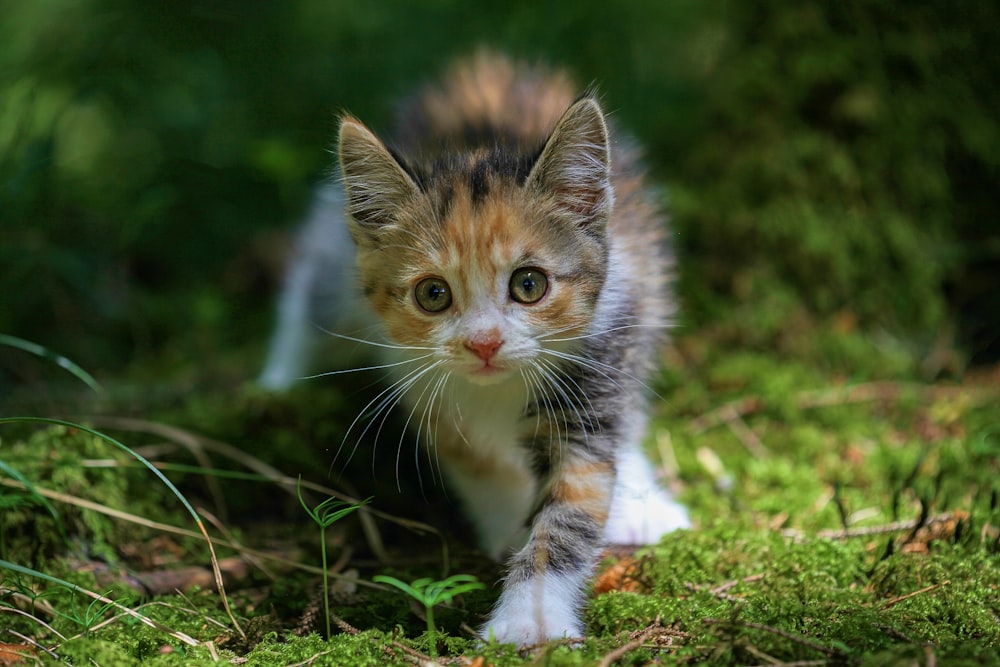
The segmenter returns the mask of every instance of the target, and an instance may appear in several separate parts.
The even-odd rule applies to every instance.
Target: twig
[[[217,529],[230,544],[236,545],[235,548],[242,558],[258,569],[266,576],[272,580],[277,580],[277,574],[270,569],[266,564],[252,554],[246,552],[243,545],[233,534],[224,523],[206,508],[199,507],[198,512]]]
[[[747,416],[755,413],[762,408],[763,403],[760,399],[753,397],[747,397],[723,405],[690,421],[690,427],[694,434],[699,434],[734,418]]]
[[[305,660],[301,662],[295,663],[291,663],[285,667],[304,667],[312,664],[317,660],[322,657],[333,652],[332,650],[327,650],[315,654],[311,656]]]
[[[752,622],[735,620],[727,620],[711,618],[704,618],[703,623],[710,625],[737,625],[751,629],[756,629],[776,635],[840,660],[844,659],[846,656],[843,651],[825,646],[799,635],[771,626]]]
[[[640,648],[642,645],[655,636],[669,633],[670,631],[662,626],[658,617],[653,623],[632,640],[606,654],[598,664],[601,667],[610,667],[613,663],[617,661],[633,650]]]
[[[80,418],[87,422],[107,428],[149,433],[160,436],[186,447],[193,441],[206,450],[216,452],[240,464],[276,484],[289,494],[293,496],[300,479],[287,476],[277,469],[250,455],[238,448],[225,442],[206,437],[178,427],[148,420],[93,415]],[[439,540],[444,572],[448,570],[449,556],[448,544],[440,530],[426,523],[390,514],[365,505],[356,513],[370,549],[382,563],[390,562],[391,558],[384,546],[374,518],[385,520],[420,534],[432,534]],[[333,496],[351,504],[358,504],[360,500],[335,489],[303,480],[301,486],[326,496]]]
[[[360,633],[360,630],[348,623],[338,615],[332,611],[329,611],[331,618],[334,622],[345,634],[352,635],[356,635]]]
[[[404,653],[403,657],[416,665],[423,665],[436,664],[435,660],[429,656],[403,644],[397,640],[393,640],[392,646],[399,649]]]
[[[849,529],[825,530],[817,532],[815,537],[823,539],[847,539],[859,537],[868,537],[899,532],[911,531],[918,527],[931,525],[956,519],[954,513],[943,513],[927,518],[922,522],[918,519],[913,520],[899,521],[877,526],[872,526]],[[786,529],[781,532],[783,536],[794,539],[803,539],[808,536],[804,533],[794,529]]]
[[[14,613],[19,614],[42,626],[61,640],[66,641],[66,637],[57,631],[50,625],[41,619],[34,615],[18,608],[5,605],[0,605],[0,613]],[[23,594],[14,593],[15,598],[22,597]],[[0,593],[6,593],[8,589],[0,589]],[[54,611],[47,611],[50,615],[54,615]]]
[[[764,573],[751,575],[738,580],[730,580],[710,590],[713,594],[722,593],[742,583],[754,583],[763,579],[764,577]]]
[[[158,531],[188,537],[201,538],[203,534],[199,532],[150,520],[79,497],[54,491],[34,485],[33,491],[44,497],[93,511]],[[323,573],[321,568],[297,562],[279,553],[271,553],[232,543],[228,540],[212,537],[212,544],[238,549],[242,553],[280,563],[301,571],[317,574]],[[0,485],[20,489],[26,488],[20,481],[8,479],[0,479]],[[355,580],[358,585],[374,588],[381,588],[364,579]],[[344,577],[334,572],[330,572],[331,576]]]
[[[751,454],[759,458],[765,458],[769,453],[766,447],[761,440],[740,415],[733,415],[731,419],[726,419],[726,424],[732,432],[741,442]]]
[[[930,386],[913,383],[906,383],[886,381],[872,382],[826,389],[802,391],[795,396],[794,405],[800,409],[811,409],[856,403],[896,400],[904,391],[913,391],[926,398],[933,398],[959,393],[975,395],[984,399],[995,396],[995,391],[984,391],[980,388],[967,386]],[[765,406],[764,401],[757,397],[745,397],[725,404],[692,420],[689,425],[694,434],[698,434],[722,424],[760,412]]]
[[[742,583],[753,583],[762,580],[764,576],[763,574],[755,574],[739,580],[732,580],[711,588],[706,585],[700,585],[689,582],[684,583],[685,588],[694,592],[707,591],[715,597],[722,600],[731,601],[741,601],[745,598],[728,594],[727,591]]]
[[[919,590],[900,596],[891,599],[881,605],[881,610],[886,610],[901,602],[916,596],[932,591],[936,589],[950,584],[950,580],[945,581],[937,584],[931,585]]]
[[[883,631],[888,635],[907,643],[914,644],[921,643],[903,632],[890,626],[880,623],[875,623],[875,627]]]
[[[518,648],[518,655],[523,657],[528,655],[538,649],[563,645],[582,644],[586,638],[580,637],[575,638],[565,638],[557,640],[547,640],[531,645]]]
[[[823,667],[830,664],[830,660],[821,659],[819,660],[806,660],[790,662],[773,662],[752,666],[755,667]]]
[[[54,659],[59,660],[59,657],[56,653],[42,645],[33,639],[16,631],[11,629],[7,629],[7,633],[17,637],[26,643],[44,652]],[[16,664],[15,662],[7,661],[1,664]]]

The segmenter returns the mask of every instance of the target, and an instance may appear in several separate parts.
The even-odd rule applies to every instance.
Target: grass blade
[[[20,338],[0,333],[0,345],[6,345],[30,353],[47,360],[66,370],[83,382],[94,391],[100,393],[102,389],[98,382],[88,372],[71,360],[40,345]]]
[[[238,633],[245,638],[245,633],[232,612],[225,592],[223,579],[219,567],[212,540],[208,534],[201,518],[183,495],[170,480],[147,459],[119,441],[112,437],[83,425],[59,419],[39,417],[8,417],[0,419],[0,424],[22,422],[56,425],[80,430],[103,440],[127,453],[145,466],[178,498],[186,510],[192,517],[205,540],[210,552],[213,570],[222,603],[229,617]]]

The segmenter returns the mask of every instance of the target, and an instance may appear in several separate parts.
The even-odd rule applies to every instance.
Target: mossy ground
[[[672,664],[991,664],[1000,649],[1000,411],[1000,382],[995,371],[969,375],[964,382],[942,383],[881,379],[869,369],[893,363],[891,354],[854,334],[831,336],[827,359],[843,359],[840,348],[864,349],[873,360],[863,366],[742,349],[726,353],[709,332],[685,334],[667,353],[649,446],[670,484],[690,508],[697,526],[635,553],[608,556],[587,610],[587,640],[576,648],[557,643],[520,654],[509,647],[477,646],[465,628],[477,626],[496,594],[495,587],[463,596],[437,612],[441,661],[485,659],[481,664],[589,665],[617,655],[617,665]],[[198,538],[171,535],[81,507],[66,497],[78,497],[164,524],[194,528],[175,500],[126,454],[87,433],[63,427],[5,424],[0,455],[32,488],[3,487],[2,557],[110,596],[163,625],[152,628],[93,600],[30,577],[3,574],[3,624],[51,649],[60,661],[102,664],[209,664],[217,658],[251,664],[406,665],[431,651],[421,610],[401,594],[364,585],[376,573],[407,579],[468,571],[491,583],[500,571],[462,543],[467,529],[441,490],[429,483],[421,491],[404,472],[397,490],[395,463],[359,454],[340,479],[356,494],[375,489],[374,506],[434,525],[451,547],[445,562],[440,539],[376,519],[390,563],[377,561],[353,518],[332,527],[329,549],[343,577],[333,582],[334,635],[326,641],[318,576],[278,560],[260,562],[229,585],[229,601],[246,637],[239,636],[208,582],[184,594],[145,595],[126,584],[144,576],[209,563]],[[131,408],[113,384],[106,398],[86,406],[102,429],[161,463],[196,465],[167,471],[189,498],[219,518],[209,532],[260,550],[279,545],[283,555],[312,566],[318,565],[317,533],[292,495],[264,477],[228,478],[219,469],[243,472],[251,454],[293,476],[337,486],[324,469],[360,399],[339,384],[273,397],[247,386],[209,387]],[[110,428],[131,409],[189,436],[231,443],[248,458],[229,460],[208,446],[201,460],[165,435]],[[161,628],[193,637],[200,645],[190,647]],[[221,560],[241,550],[219,546]],[[33,611],[44,624],[13,609]]]
[[[174,496],[131,456],[80,429],[21,423],[0,425],[0,559],[103,595],[162,624],[151,628],[102,601],[11,569],[0,569],[0,657],[85,664],[331,664],[410,664],[431,649],[419,611],[398,593],[366,585],[376,573],[408,579],[465,571],[492,583],[500,572],[467,546],[469,530],[423,462],[421,485],[407,456],[396,471],[397,424],[388,424],[378,449],[366,444],[343,470],[336,454],[346,428],[375,390],[365,380],[316,381],[281,397],[248,386],[262,356],[286,231],[306,207],[315,182],[328,166],[332,112],[346,108],[384,130],[397,97],[483,43],[527,59],[569,66],[583,86],[595,82],[616,119],[645,145],[654,177],[670,189],[684,324],[667,352],[648,446],[697,525],[616,562],[587,609],[588,637],[580,648],[553,643],[523,656],[509,648],[477,647],[462,625],[476,626],[497,593],[492,586],[437,612],[440,655],[484,665],[685,664],[1000,664],[998,517],[1000,425],[998,234],[1000,4],[930,0],[899,6],[879,1],[541,0],[519,3],[436,1],[242,3],[81,1],[7,3],[0,31],[0,330],[65,354],[104,382],[101,396],[72,381],[60,365],[0,346],[0,414],[69,418],[91,424],[155,461],[201,511],[228,574],[232,621],[213,588],[206,545]],[[328,531],[334,570],[335,636],[321,639],[318,532],[294,497],[296,476],[361,497],[374,496],[373,508],[423,523],[374,517],[374,535],[354,516]]]

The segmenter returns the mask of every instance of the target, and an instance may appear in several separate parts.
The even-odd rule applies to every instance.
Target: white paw
[[[549,573],[518,584],[506,586],[490,619],[482,628],[480,634],[486,640],[494,639],[500,643],[513,643],[520,647],[536,645],[555,639],[583,637],[583,627],[578,615],[580,595],[579,587],[583,577],[558,575]]]
[[[519,647],[534,646],[556,639],[582,637],[583,633],[582,625],[575,619],[564,619],[560,624],[549,620],[540,625],[531,617],[514,618],[507,615],[499,616],[495,613],[488,623],[483,626],[480,632],[481,636],[487,640],[493,639],[502,644],[514,644]]]
[[[605,540],[609,543],[617,545],[639,545],[655,543],[665,534],[678,529],[689,528],[691,524],[686,509],[674,500],[664,491],[658,488],[631,489],[623,487],[616,489],[604,534]]]

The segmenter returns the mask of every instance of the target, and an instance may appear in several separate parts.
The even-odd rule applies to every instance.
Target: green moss
[[[453,539],[449,569],[496,581],[500,569],[457,547],[467,534],[452,501],[364,446],[352,457],[338,454],[347,427],[373,394],[356,382],[318,380],[280,397],[249,389],[270,320],[278,254],[273,229],[306,206],[312,178],[328,163],[329,109],[350,108],[384,127],[390,99],[486,34],[499,46],[575,66],[584,81],[597,80],[623,123],[648,146],[652,168],[670,180],[680,262],[683,323],[659,383],[651,442],[676,462],[676,485],[697,523],[639,554],[638,591],[596,595],[587,610],[588,638],[578,649],[554,644],[524,658],[510,647],[475,647],[461,625],[477,626],[496,597],[496,586],[436,611],[442,655],[484,655],[488,665],[591,665],[658,619],[673,632],[667,645],[632,650],[616,664],[736,665],[825,660],[832,664],[995,664],[1000,644],[1000,419],[995,375],[929,386],[927,376],[960,377],[967,357],[989,358],[996,345],[997,201],[997,7],[925,2],[904,13],[886,3],[656,2],[531,5],[531,11],[476,7],[450,0],[433,7],[285,4],[252,10],[236,24],[218,14],[166,8],[148,12],[97,0],[67,10],[59,3],[23,3],[0,23],[6,107],[0,112],[0,206],[8,223],[0,249],[2,330],[54,347],[99,376],[107,392],[100,398],[75,393],[60,369],[0,349],[0,412],[135,415],[225,442],[290,474],[374,493],[376,507],[434,523]],[[397,643],[427,652],[425,624],[397,594],[360,588],[335,600],[334,611],[361,634],[291,635],[316,594],[318,577],[301,572],[259,577],[229,598],[248,636],[240,639],[211,590],[144,600],[120,585],[98,585],[92,566],[139,570],[155,532],[6,485],[0,492],[0,547],[4,558],[113,596],[168,627],[253,664],[410,664]],[[5,426],[0,435],[5,477],[169,523],[190,526],[160,485],[99,439],[67,429]],[[211,654],[45,583],[0,571],[0,606],[25,605],[18,592],[52,604],[57,613],[36,612],[63,635],[87,634],[64,643],[33,619],[3,610],[2,624],[48,645],[73,664],[211,664]],[[248,544],[303,547],[302,562],[316,565],[315,534],[295,500],[265,481],[222,478],[214,496],[203,473],[169,470],[172,479]],[[438,542],[379,521],[394,567],[377,562],[351,519],[330,541],[350,548],[357,575],[443,576]],[[821,531],[870,528],[940,513],[957,519],[947,528],[828,538]],[[200,541],[170,538],[177,566],[208,563]],[[161,435],[119,433],[130,446],[163,445]],[[188,450],[155,449],[171,463],[192,464]],[[212,453],[211,466],[243,471],[243,463]]]

